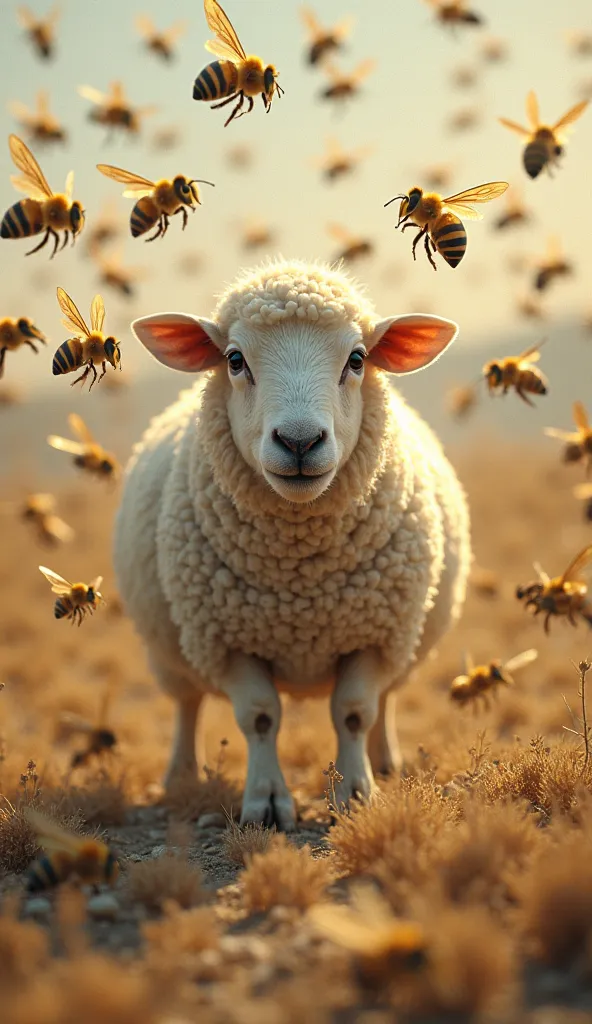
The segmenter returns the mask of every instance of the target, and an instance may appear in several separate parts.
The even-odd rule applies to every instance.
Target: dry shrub
[[[28,806],[34,806],[41,810],[65,829],[76,832],[82,832],[82,817],[78,812],[65,807],[61,801],[56,801],[51,794],[42,794],[38,791],[32,798],[25,795],[16,797],[13,804],[6,798],[0,797],[0,872],[9,872],[20,873],[27,869],[39,852],[40,848],[37,835],[25,816],[24,809]]]
[[[220,927],[214,911],[211,907],[198,907],[188,910],[182,910],[176,902],[171,900],[163,902],[163,916],[160,920],[144,923],[141,930],[146,943],[149,957],[152,954],[156,962],[170,957],[179,958],[190,958],[206,949],[218,948],[220,936]]]
[[[550,817],[554,810],[568,814],[576,802],[578,791],[584,789],[592,792],[592,762],[584,766],[581,752],[568,742],[556,742],[548,746],[540,736],[534,738],[527,747],[514,747],[504,756],[494,762],[487,762],[482,765],[476,784],[476,793],[490,803],[512,797],[526,799],[535,810],[540,810]]]
[[[128,801],[124,778],[111,778],[107,773],[101,772],[96,776],[90,777],[84,786],[74,786],[66,788],[57,788],[44,794],[45,798],[61,807],[64,813],[78,815],[89,826],[116,826],[124,823]]]
[[[203,901],[202,876],[201,871],[197,865],[190,863],[184,853],[167,852],[164,856],[155,859],[129,864],[126,879],[127,892],[132,901],[141,903],[150,910],[160,910],[166,902],[172,900],[185,910]]]
[[[587,949],[592,950],[592,866],[589,841],[575,833],[544,852],[534,865],[523,894],[522,919],[524,932],[530,941],[534,955],[554,966],[564,966]]]
[[[18,920],[19,900],[15,898],[6,898],[0,914],[0,989],[3,993],[11,985],[20,987],[46,964],[49,958],[49,946],[47,936],[43,929],[30,922],[22,922]]]
[[[272,838],[276,833],[275,827],[269,829],[262,825],[253,823],[248,823],[242,827],[229,817],[227,827],[221,838],[223,850],[227,859],[235,864],[245,866],[253,854],[266,852]]]
[[[314,859],[307,845],[299,849],[289,843],[284,835],[274,836],[266,853],[254,853],[241,876],[244,904],[250,911],[267,911],[278,905],[304,909],[319,901],[332,879],[332,872],[327,859]]]
[[[212,773],[205,779],[197,779],[192,772],[173,781],[166,794],[165,801],[175,817],[181,820],[196,821],[201,815],[222,812],[229,816],[240,812],[241,802],[240,792],[232,781],[217,773]]]

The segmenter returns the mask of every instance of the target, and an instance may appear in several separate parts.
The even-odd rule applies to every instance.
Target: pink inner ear
[[[198,372],[217,365],[223,357],[221,353],[197,321],[193,320],[159,321],[155,319],[141,324],[141,340],[148,350],[162,363],[172,368],[187,372]]]
[[[453,322],[423,315],[410,315],[397,318],[387,329],[381,339],[369,353],[369,359],[377,366],[391,373],[404,374],[420,370],[439,357],[453,340],[457,332],[456,326]]]

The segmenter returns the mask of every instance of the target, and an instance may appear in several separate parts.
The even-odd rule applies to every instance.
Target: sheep
[[[415,372],[437,359],[457,336],[457,324],[433,315],[405,315],[378,319],[364,294],[343,271],[322,264],[279,260],[245,273],[221,297],[212,320],[168,312],[134,320],[131,331],[163,365],[192,373],[210,371],[151,424],[131,457],[116,525],[115,563],[121,597],[143,640],[157,681],[177,702],[176,732],[166,785],[196,770],[195,731],[203,694],[226,694],[248,745],[248,762],[241,820],[295,829],[295,806],[279,765],[276,746],[281,714],[280,694],[330,696],[331,716],[338,740],[339,801],[371,795],[375,772],[392,770],[399,761],[392,711],[394,693],[461,612],[470,560],[469,522],[464,493],[431,430],[391,387],[389,375]]]

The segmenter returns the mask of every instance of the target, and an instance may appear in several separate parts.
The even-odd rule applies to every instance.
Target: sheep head
[[[392,317],[376,322],[367,303],[343,273],[307,264],[277,264],[244,278],[220,301],[214,321],[182,314],[167,313],[141,318],[131,325],[136,336],[161,363],[191,373],[210,368],[227,375],[227,406],[233,440],[245,460],[284,500],[294,503],[312,502],[324,492],[352,453],[358,440],[364,410],[364,379],[368,364],[394,374],[417,372],[439,357],[456,336],[458,328],[452,321],[421,314]]]

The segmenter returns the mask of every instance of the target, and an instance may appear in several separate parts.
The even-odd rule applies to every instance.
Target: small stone
[[[129,855],[127,859],[131,862],[137,863],[142,861],[143,858],[138,854],[137,853],[133,853]]]
[[[25,914],[32,917],[43,918],[48,916],[51,911],[51,903],[46,897],[35,897],[28,900],[25,906]]]
[[[95,920],[104,921],[113,921],[118,917],[119,911],[119,904],[115,896],[109,893],[102,893],[92,897],[88,902],[87,907],[88,912]]]
[[[213,828],[218,829],[225,829],[227,823],[224,815],[219,812],[202,814],[197,821],[197,829],[202,830]]]

